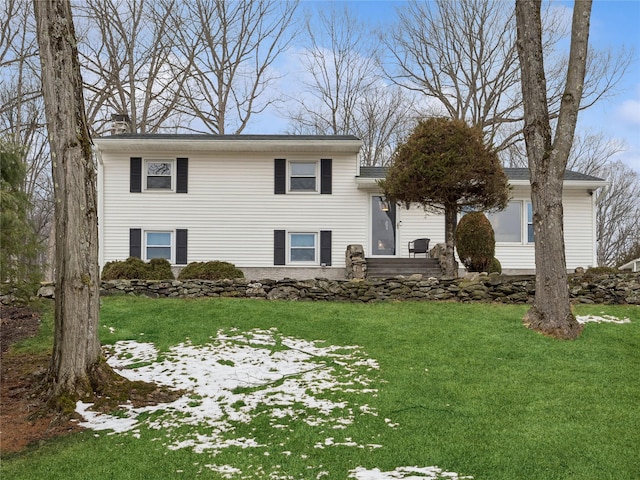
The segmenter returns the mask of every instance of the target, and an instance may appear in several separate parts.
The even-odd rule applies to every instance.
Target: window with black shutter
[[[142,258],[142,229],[130,229],[129,248],[129,256],[131,257]]]
[[[176,229],[176,265],[185,265],[188,263],[187,258],[187,240],[188,236],[187,233],[187,229]]]
[[[130,160],[130,193],[140,193],[142,190],[142,158],[136,157],[132,157]]]
[[[321,171],[320,175],[321,181],[320,194],[332,194],[332,159],[321,159]]]
[[[332,246],[332,231],[320,231],[320,261],[321,265],[327,266],[331,266]]]
[[[286,159],[274,159],[274,194],[286,194]]]
[[[274,230],[274,265],[286,265],[286,230]]]
[[[188,193],[188,158],[177,158],[176,165],[176,193]]]

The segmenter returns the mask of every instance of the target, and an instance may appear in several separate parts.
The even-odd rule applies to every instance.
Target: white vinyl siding
[[[129,255],[129,229],[142,229],[144,254],[144,231],[173,232],[171,257],[175,260],[176,231],[188,228],[188,262],[216,260],[227,261],[241,267],[273,268],[274,264],[274,231],[281,230],[291,233],[317,233],[315,258],[320,259],[320,231],[331,231],[331,268],[344,268],[346,247],[352,244],[363,245],[367,256],[371,251],[371,195],[380,195],[375,186],[359,189],[356,180],[358,159],[355,153],[320,152],[304,153],[301,145],[296,146],[294,154],[287,150],[263,152],[258,145],[243,153],[208,152],[195,149],[185,151],[166,149],[169,158],[188,157],[189,178],[188,193],[168,195],[166,191],[145,190],[144,194],[130,192],[130,157],[143,158],[143,176],[145,159],[166,158],[164,151],[146,149],[145,144],[137,144],[131,149],[122,149],[119,153],[99,152],[99,190],[100,265],[115,260],[125,260]],[[595,254],[593,197],[589,195],[586,188],[564,188],[564,201],[567,269],[592,266]],[[330,195],[274,195],[274,159],[316,164],[316,190],[320,188],[320,163],[322,158],[332,158],[332,190]],[[444,241],[444,220],[441,214],[426,213],[419,205],[408,209],[398,206],[397,211],[397,256],[408,257],[408,242],[418,238],[430,238],[430,248]],[[505,270],[534,270],[534,245],[525,241],[518,244],[497,244],[496,255]],[[512,192],[514,201],[530,202],[529,186],[516,186]],[[528,237],[526,224],[522,234]],[[172,176],[176,174],[174,160]]]
[[[129,255],[128,237],[130,228],[159,231],[174,231],[178,228],[189,229],[189,262],[215,260],[228,261],[239,267],[273,267],[273,230],[284,229],[290,232],[318,232],[322,230],[332,231],[331,266],[344,268],[346,247],[351,244],[367,244],[368,209],[369,195],[357,189],[355,183],[357,160],[355,155],[322,154],[310,155],[295,153],[296,161],[320,162],[320,158],[329,157],[333,158],[332,195],[274,195],[273,159],[291,156],[285,153],[255,154],[197,154],[189,152],[189,193],[184,195],[168,195],[164,192],[147,191],[144,195],[129,193],[129,153],[120,155],[103,153],[103,165],[100,175],[105,186],[100,209],[102,214],[101,264],[114,260],[125,260]],[[180,157],[183,152],[176,151],[171,153]]]
[[[591,203],[593,199],[585,189],[577,189],[565,188],[563,197],[565,245],[567,268],[570,272],[578,267],[594,266],[595,249],[594,230],[594,219]],[[425,212],[420,206],[413,206],[408,210],[398,207],[398,256],[408,257],[408,242],[418,238],[430,238],[429,249],[438,243],[444,243],[444,215]],[[513,191],[513,201],[523,205],[522,236],[526,241],[511,243],[496,243],[496,257],[501,263],[503,270],[531,272],[535,269],[535,244],[529,241],[529,226],[528,211],[530,200],[528,188],[517,187]]]

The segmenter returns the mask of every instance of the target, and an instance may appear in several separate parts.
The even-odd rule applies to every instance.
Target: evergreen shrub
[[[193,262],[188,264],[179,274],[178,279],[182,280],[187,279],[212,280],[244,278],[243,272],[232,264],[227,262],[219,261],[209,261],[207,262]]]
[[[456,242],[456,246],[459,258],[469,272],[488,272],[495,255],[495,236],[491,224],[483,212],[471,212],[462,217],[457,227]]]
[[[102,280],[130,279],[151,280],[157,280],[174,279],[170,263],[165,259],[152,259],[148,264],[136,257],[129,257],[128,260],[107,262],[102,269]]]
[[[489,269],[487,273],[496,273],[500,274],[502,273],[502,269],[500,261],[495,257],[493,257],[490,262]]]

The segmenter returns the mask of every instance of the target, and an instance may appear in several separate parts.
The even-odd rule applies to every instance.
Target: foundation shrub
[[[165,259],[158,258],[150,259],[150,262],[146,264],[147,274],[146,279],[153,280],[159,280],[174,279],[173,273],[171,269],[171,265],[169,261]]]
[[[456,242],[456,246],[460,260],[465,266],[468,271],[475,272],[489,272],[495,253],[495,236],[491,224],[483,212],[471,212],[462,217],[457,227]]]
[[[157,280],[174,279],[170,264],[166,259],[152,259],[148,264],[136,257],[130,257],[124,261],[115,261],[106,263],[102,271],[102,280],[132,279],[149,280]]]
[[[244,278],[243,272],[230,263],[221,261],[210,261],[206,262],[193,262],[188,264],[180,273],[178,277],[179,280],[191,279],[208,280],[216,280],[225,279]]]
[[[496,273],[500,274],[502,273],[502,269],[500,261],[496,258],[494,256],[491,260],[487,274],[488,273]]]

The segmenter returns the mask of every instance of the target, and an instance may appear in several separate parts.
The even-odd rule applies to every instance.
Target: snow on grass
[[[595,315],[587,315],[585,316],[577,316],[576,318],[579,323],[587,323],[591,322],[598,323],[611,323],[620,324],[631,323],[630,319],[626,318],[620,319],[614,316],[606,315],[597,316]]]
[[[245,448],[261,446],[254,438],[233,438],[234,422],[250,423],[254,416],[268,414],[272,428],[285,428],[293,420],[299,419],[313,426],[343,429],[352,423],[356,415],[378,415],[371,408],[351,404],[345,400],[329,400],[342,393],[376,394],[369,374],[379,366],[356,346],[323,346],[319,343],[281,336],[274,329],[266,330],[220,332],[206,345],[180,344],[159,355],[153,344],[130,341],[117,342],[112,348],[108,363],[125,378],[167,385],[190,392],[174,402],[141,408],[126,405],[115,415],[106,415],[90,410],[91,404],[78,402],[77,410],[84,418],[83,426],[98,430],[111,430],[115,433],[134,431],[142,426],[152,429],[171,431],[169,449],[190,448],[198,452],[236,446]],[[186,424],[206,428],[176,430]]]
[[[220,331],[207,345],[193,345],[187,341],[160,354],[153,344],[134,341],[120,341],[108,350],[108,363],[120,374],[131,380],[140,380],[169,386],[189,392],[174,402],[141,408],[125,405],[116,414],[108,415],[92,411],[91,404],[78,402],[76,409],[85,419],[80,425],[96,430],[111,430],[110,434],[130,434],[139,439],[141,428],[160,433],[151,441],[162,441],[170,450],[189,448],[198,453],[208,451],[214,455],[228,447],[250,448],[263,447],[256,439],[234,435],[234,424],[243,423],[248,424],[259,415],[268,415],[270,427],[285,430],[294,419],[312,426],[338,430],[346,429],[358,415],[378,416],[378,412],[366,403],[357,404],[344,399],[354,394],[377,395],[377,390],[372,387],[378,364],[355,346],[334,346],[282,336],[275,330]],[[434,467],[400,467],[389,473],[357,467],[350,477],[361,480],[408,479],[467,479]],[[233,466],[212,464],[205,465],[223,478],[255,478],[287,479],[293,478],[279,471],[279,464],[269,473],[258,465],[253,477]],[[373,450],[384,447],[375,443],[360,444],[349,437],[339,440],[329,437],[308,447],[318,449],[345,447]],[[398,426],[386,417],[383,422],[392,429]],[[314,478],[330,477],[330,472],[320,471]],[[281,454],[292,455],[289,450]]]
[[[395,479],[418,480],[434,480],[445,479],[454,480],[473,479],[473,476],[459,476],[457,473],[445,471],[436,466],[424,467],[415,467],[401,467],[389,472],[382,472],[377,468],[370,470],[360,467],[351,471],[349,478],[353,478],[357,480],[391,480]]]

